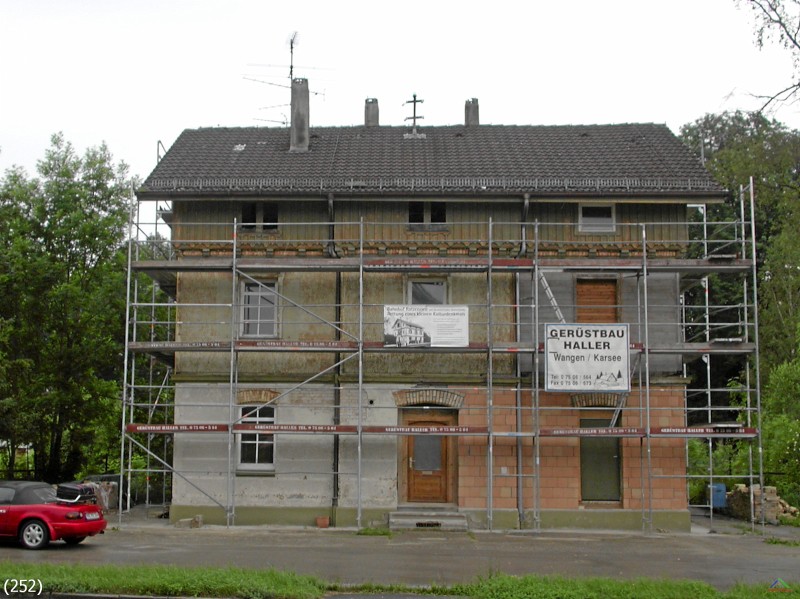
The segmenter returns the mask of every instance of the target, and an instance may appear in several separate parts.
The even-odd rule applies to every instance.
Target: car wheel
[[[40,520],[30,520],[23,525],[19,535],[19,541],[24,548],[29,549],[40,549],[46,546],[49,541],[49,532],[47,526]]]
[[[82,542],[87,537],[83,536],[78,536],[80,537],[68,537],[64,538],[65,543],[68,545],[76,545]]]

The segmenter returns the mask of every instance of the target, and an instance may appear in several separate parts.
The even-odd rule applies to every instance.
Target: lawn
[[[622,598],[629,599],[742,598],[775,597],[775,590],[767,586],[738,585],[729,591],[721,592],[702,582],[642,579],[629,581],[598,578],[570,579],[555,577],[531,576],[518,577],[498,574],[476,578],[472,583],[449,586],[434,586],[426,589],[369,585],[344,587],[315,578],[278,570],[255,570],[232,568],[181,568],[170,566],[108,566],[38,564],[0,561],[0,580],[5,581],[4,591],[9,592],[15,580],[35,581],[36,591],[69,593],[252,598],[287,599],[316,599],[335,591],[386,593],[395,592],[457,595],[482,599],[604,599]],[[781,583],[775,586],[782,587],[782,596],[793,596],[800,587],[797,582]]]

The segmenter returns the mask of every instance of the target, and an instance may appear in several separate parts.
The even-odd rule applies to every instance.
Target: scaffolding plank
[[[757,436],[758,430],[752,427],[722,426],[708,426],[706,427],[660,427],[651,429],[651,436],[656,437],[706,438],[753,438]]]
[[[627,437],[640,438],[646,436],[646,429],[638,427],[568,427],[564,428],[544,428],[539,431],[539,436],[544,437]]]
[[[230,425],[221,423],[189,424],[153,424],[131,423],[126,425],[126,432],[131,433],[165,434],[182,433],[222,433],[231,430],[235,433],[247,433],[258,432],[268,434],[294,433],[301,434],[317,433],[334,434],[358,434],[360,428],[356,425],[296,424],[261,424],[241,423]],[[411,436],[416,435],[461,436],[478,435],[482,436],[488,434],[488,427],[480,426],[376,426],[361,426],[362,434]]]
[[[392,258],[364,258],[363,265],[364,270],[387,271],[405,271],[426,270],[459,271],[486,270],[491,265],[492,270],[530,270],[534,268],[534,260],[530,258],[460,257],[403,256]],[[336,257],[303,257],[283,256],[275,258],[246,256],[237,258],[234,268],[249,272],[310,271],[318,272],[357,271],[362,266],[358,256]],[[132,270],[147,274],[156,280],[173,281],[176,272],[220,272],[233,270],[235,261],[230,257],[205,257],[199,256],[168,260],[136,260],[131,263]],[[663,272],[698,276],[706,273],[719,272],[723,273],[748,272],[752,269],[752,260],[739,258],[726,260],[679,258],[647,258],[647,268],[650,273]],[[596,270],[607,271],[640,271],[643,266],[642,257],[540,257],[538,261],[539,270],[549,271]]]

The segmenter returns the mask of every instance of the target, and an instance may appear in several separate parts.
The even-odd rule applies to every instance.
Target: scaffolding
[[[711,493],[696,493],[697,485],[711,489],[721,481],[744,481],[752,491],[754,483],[763,486],[760,414],[754,194],[752,183],[740,191],[739,217],[729,222],[709,222],[704,204],[686,210],[697,219],[678,224],[682,238],[664,238],[658,223],[615,224],[616,234],[564,242],[563,230],[576,225],[550,222],[478,222],[466,227],[481,234],[456,240],[425,227],[409,237],[407,223],[323,222],[297,224],[296,230],[326,232],[312,238],[301,238],[291,223],[280,223],[281,236],[263,222],[178,223],[168,204],[159,204],[154,222],[139,221],[140,205],[132,209],[121,455],[125,493],[120,495],[120,514],[137,502],[167,507],[172,486],[178,479],[224,511],[228,526],[237,519],[236,437],[258,431],[276,435],[313,435],[332,439],[333,464],[329,472],[294,472],[331,479],[333,504],[343,480],[356,489],[356,526],[366,526],[362,493],[364,446],[366,439],[431,434],[460,438],[477,437],[486,440],[485,527],[495,529],[495,485],[513,484],[520,528],[540,529],[542,522],[542,447],[550,438],[624,438],[639,458],[641,529],[653,530],[653,487],[659,478],[682,477],[692,507],[715,512]],[[614,307],[630,316],[630,393],[577,394],[569,405],[553,405],[545,399],[546,325],[565,322],[577,309],[574,297],[560,297],[551,282],[559,277],[600,274],[634,281],[635,299]],[[469,321],[469,344],[456,347],[387,347],[377,333],[384,324],[374,317],[380,306],[366,302],[365,282],[387,273],[442,275],[469,273],[483,282],[486,300],[468,306],[477,316]],[[464,397],[479,391],[485,402],[461,406],[465,424],[406,427],[386,420],[367,397],[375,385],[394,385],[405,393],[442,393],[437,381],[414,384],[413,374],[379,377],[366,362],[372,355],[480,356],[486,371],[463,377],[462,389],[452,376],[444,376],[448,392]],[[284,327],[313,325],[319,339],[256,339],[242,335],[242,284],[263,285],[263,275],[289,272],[334,274],[338,300],[332,304],[305,304],[274,288]],[[227,356],[228,418],[185,422],[177,415],[174,376],[177,355]],[[241,411],[237,395],[252,384],[242,365],[250,356],[268,354],[320,354],[319,371],[285,379],[279,393]],[[173,466],[174,435],[203,433],[227,437],[227,465],[215,473],[225,478],[225,496],[198,483],[197,474]],[[327,386],[335,400],[331,403],[306,402],[302,408],[328,411],[324,424],[289,422],[254,425],[247,418],[261,407],[281,405],[298,390],[314,385]],[[689,464],[689,443],[702,443],[708,456],[708,471],[663,475],[653,463],[652,445],[660,439],[680,439]],[[659,406],[651,397],[658,360],[682,369],[685,393],[681,426],[659,424],[672,409]],[[189,302],[178,292],[182,274],[230,276],[229,298]],[[723,470],[713,463],[715,446],[747,443],[749,458],[747,471]],[[596,428],[552,426],[560,414],[613,413],[607,425]],[[714,277],[730,279],[742,287],[740,301],[715,305]],[[735,361],[739,384],[719,387],[713,376],[715,360]],[[677,303],[649,289],[659,276],[676,277],[681,288]],[[514,447],[515,466],[498,468],[494,448],[508,442]],[[341,470],[339,456],[345,438],[355,451],[355,470]],[[498,281],[514,280],[513,301],[493,288]],[[346,275],[353,297],[342,299],[341,284]],[[192,230],[218,232],[209,239]],[[386,236],[392,226],[407,233]],[[499,413],[511,425],[497,427]],[[209,406],[181,404],[201,412]],[[346,394],[354,396],[352,404],[342,402]]]

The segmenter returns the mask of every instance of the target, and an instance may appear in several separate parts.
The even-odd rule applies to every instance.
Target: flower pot
[[[316,520],[316,526],[319,528],[328,528],[330,525],[330,517],[328,516],[317,516],[315,522]]]

